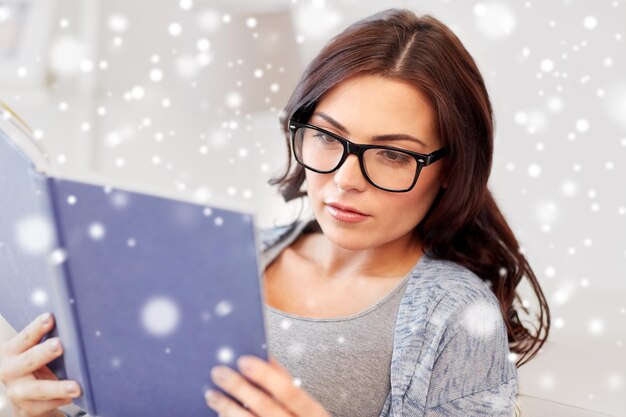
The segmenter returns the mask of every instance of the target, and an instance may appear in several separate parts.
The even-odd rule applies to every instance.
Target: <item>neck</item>
[[[319,235],[317,257],[317,261],[324,276],[331,280],[360,276],[377,277],[403,277],[414,266],[423,254],[420,241],[415,241],[410,232],[404,237],[377,247],[364,250],[347,250],[336,245],[323,234]]]

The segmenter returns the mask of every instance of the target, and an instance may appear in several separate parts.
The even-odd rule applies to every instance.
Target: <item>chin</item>
[[[369,227],[365,227],[360,223],[347,223],[343,224],[339,223],[333,219],[327,219],[316,216],[317,220],[325,237],[335,245],[343,249],[353,251],[368,249],[372,246],[368,238],[372,236],[373,230]]]

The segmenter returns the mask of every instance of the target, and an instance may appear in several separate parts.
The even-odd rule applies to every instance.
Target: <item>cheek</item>
[[[321,187],[320,182],[319,175],[315,175],[315,173],[311,173],[309,170],[305,170],[305,187],[307,195],[308,202],[312,207],[314,213],[316,213],[320,198],[320,189]]]
[[[309,196],[316,196],[324,185],[331,177],[331,175],[325,174],[320,174],[312,172],[308,170],[305,170],[305,174],[306,188]]]
[[[394,217],[401,223],[414,225],[420,222],[423,217],[425,216],[436,196],[438,189],[433,183],[430,187],[417,187],[405,194],[400,194],[387,196],[386,200],[388,209],[394,213]]]
[[[420,194],[415,195],[397,195],[391,196],[392,198],[387,197],[385,206],[389,211],[394,213],[396,220],[400,222],[406,222],[404,221],[412,222],[414,217],[418,217],[423,210],[424,201]]]

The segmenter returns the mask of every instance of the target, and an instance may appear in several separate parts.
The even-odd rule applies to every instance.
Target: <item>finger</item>
[[[18,354],[27,350],[38,343],[46,333],[48,333],[53,327],[54,319],[51,313],[44,313],[31,322],[20,332],[14,337],[8,341],[3,346],[3,351],[5,355],[10,354]]]
[[[7,387],[7,395],[13,402],[36,401],[64,400],[75,398],[81,395],[81,390],[79,384],[74,381],[69,380],[59,381],[55,381],[28,379],[23,379],[13,383]]]
[[[34,376],[38,379],[53,380],[59,380],[59,378],[50,370],[48,366],[45,366],[40,368],[34,372]]]
[[[35,372],[63,353],[63,349],[59,338],[55,337],[33,347],[15,357],[8,358],[3,364],[3,379],[10,380]]]
[[[289,371],[284,367],[280,363],[273,355],[269,354],[269,360],[272,365],[280,372],[291,378],[291,375]]]
[[[25,413],[24,415],[33,415],[39,416],[49,412],[63,406],[71,403],[73,401],[70,399],[58,399],[60,400],[40,401],[28,401],[24,403],[20,404],[20,409]]]
[[[217,366],[211,373],[213,380],[216,384],[230,395],[244,404],[258,416],[263,417],[290,417],[290,415],[284,407],[278,403],[265,392],[261,389],[255,387],[240,374],[234,370],[226,366]],[[224,376],[222,377],[216,372],[217,368],[224,371]]]
[[[307,392],[295,385],[294,381],[286,369],[279,365],[277,361],[273,363],[269,363],[257,357],[247,355],[241,357],[237,362],[240,369],[245,376],[268,392],[285,408],[296,415],[316,416],[325,417],[329,415],[323,406],[307,393]]]
[[[228,397],[216,391],[212,390],[210,396],[205,394],[205,398],[207,405],[216,411],[220,416],[237,417],[257,417]]]

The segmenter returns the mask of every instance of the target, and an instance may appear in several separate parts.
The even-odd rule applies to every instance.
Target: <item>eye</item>
[[[321,142],[327,144],[334,144],[337,142],[336,139],[332,138],[332,137],[321,132],[316,132],[313,136]]]
[[[412,158],[405,154],[400,152],[389,150],[379,150],[378,155],[379,159],[385,162],[397,164],[406,164],[411,163]]]

